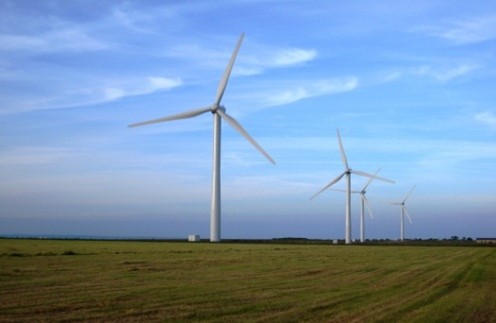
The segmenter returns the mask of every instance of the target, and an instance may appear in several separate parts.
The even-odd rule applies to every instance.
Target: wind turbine
[[[361,205],[360,228],[360,241],[363,243],[365,240],[365,206],[367,209],[369,214],[372,219],[374,218],[373,215],[370,205],[366,197],[367,188],[377,175],[379,173],[380,169],[381,168],[379,168],[374,175],[374,177],[369,178],[368,182],[366,184],[362,189],[361,191],[353,190],[352,189],[351,193],[356,194],[360,194]],[[339,189],[330,189],[334,191],[346,192],[345,190]]]
[[[380,177],[360,171],[353,170],[349,167],[346,156],[341,139],[339,129],[337,129],[337,134],[339,146],[340,148],[341,158],[344,168],[344,172],[332,180],[332,181],[311,197],[312,199],[341,180],[346,175],[346,198],[345,227],[345,240],[346,244],[351,244],[351,174],[363,176],[388,182],[394,183],[394,181]]]
[[[237,121],[226,113],[226,108],[220,104],[225,90],[236,58],[244,37],[244,33],[242,33],[233,52],[223,75],[219,83],[214,103],[208,106],[169,116],[151,120],[132,124],[128,127],[133,127],[176,120],[183,119],[192,118],[210,111],[213,115],[213,158],[212,181],[211,213],[210,222],[210,242],[217,242],[221,240],[221,228],[220,224],[221,214],[221,187],[220,179],[221,173],[220,169],[221,135],[221,118],[236,130],[262,154],[272,163],[276,163],[270,156],[247,132]]]
[[[413,186],[413,187],[403,200],[404,201],[400,202],[391,203],[389,204],[396,205],[400,205],[401,207],[400,229],[400,240],[403,241],[404,239],[404,219],[405,213],[411,225],[412,221],[410,216],[406,208],[405,204],[407,200],[415,188],[415,186]]]

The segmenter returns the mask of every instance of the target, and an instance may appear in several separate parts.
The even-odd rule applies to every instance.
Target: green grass
[[[292,322],[307,321],[348,322],[352,321],[417,322],[496,322],[496,248],[411,246],[357,246],[223,243],[219,244],[200,243],[21,240],[0,239],[0,322],[36,321],[199,321],[277,321]]]

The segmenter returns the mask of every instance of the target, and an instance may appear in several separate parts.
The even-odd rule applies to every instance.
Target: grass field
[[[488,247],[376,246],[345,246],[325,245],[204,243],[86,241],[20,240],[0,239],[0,322],[36,321],[199,321],[325,321],[348,322],[352,321],[449,322],[496,322],[496,248]]]

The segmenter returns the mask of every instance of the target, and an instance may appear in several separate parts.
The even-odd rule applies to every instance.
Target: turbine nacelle
[[[216,105],[214,104],[211,109],[211,113],[214,114],[218,112],[216,111],[219,111],[220,109],[220,111],[225,113],[226,111],[226,110],[225,106],[221,105]]]

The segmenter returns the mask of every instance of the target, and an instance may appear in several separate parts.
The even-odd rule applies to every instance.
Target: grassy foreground
[[[496,248],[457,247],[364,246],[182,243],[87,241],[12,240],[0,239],[0,322],[36,321],[198,321],[330,321],[343,322],[358,321],[453,322],[496,322]]]

